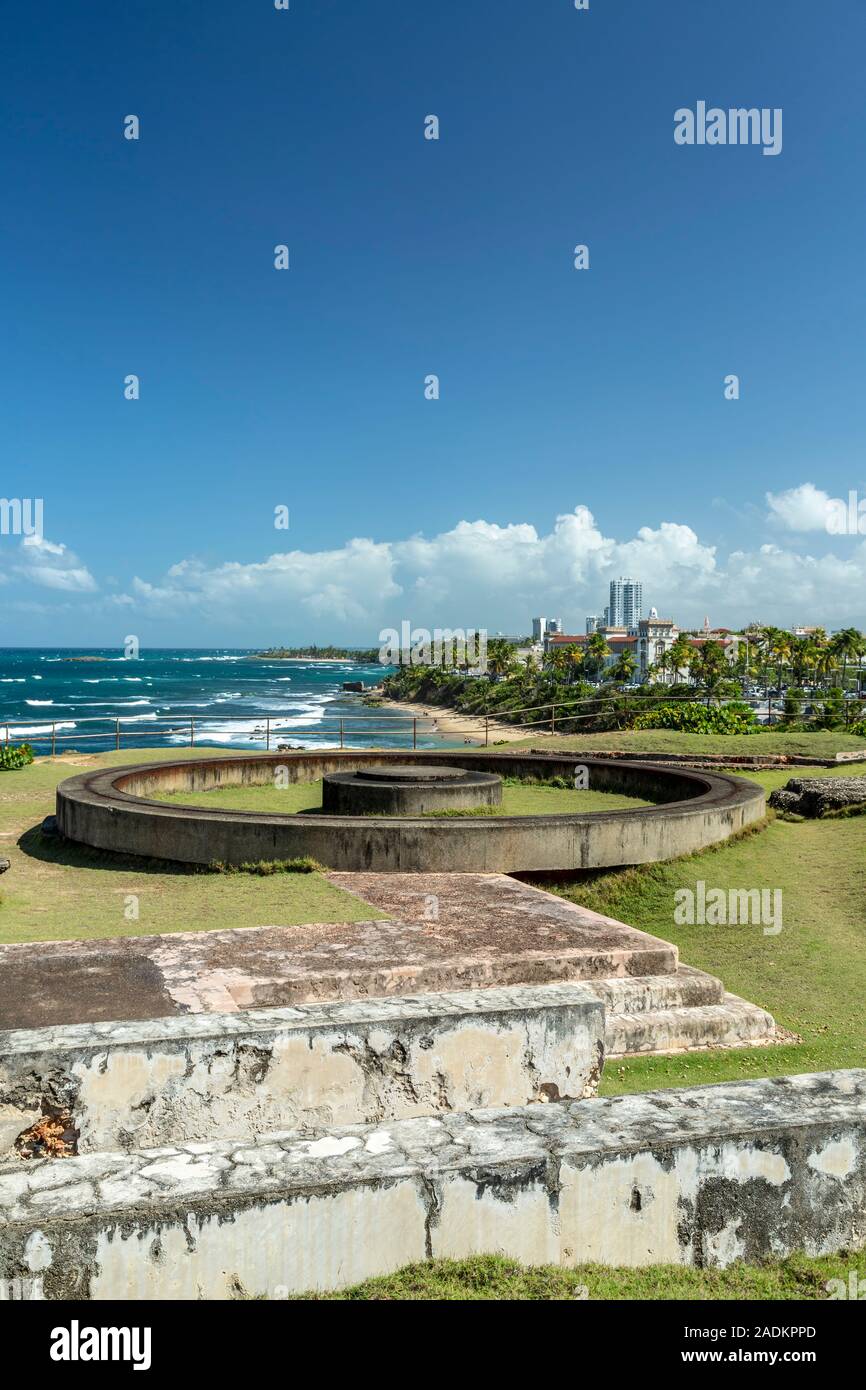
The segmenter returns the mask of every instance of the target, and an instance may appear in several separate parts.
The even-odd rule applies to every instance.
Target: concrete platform
[[[23,943],[0,947],[0,1030],[116,1020],[142,1020],[191,1013],[218,1013],[373,997],[676,973],[678,952],[672,944],[499,874],[333,874],[331,880],[394,916],[389,920],[130,937],[93,941]]]
[[[597,1100],[397,1121],[386,1125],[264,1136],[256,1143],[194,1143],[129,1154],[99,1153],[54,1163],[40,1160],[0,1174],[0,1279],[40,1275],[47,1299],[188,1299],[279,1298],[309,1289],[334,1289],[427,1258],[497,1253],[532,1264],[642,1266],[659,1263],[724,1267],[741,1258],[752,1263],[801,1250],[813,1255],[862,1249],[866,1238],[866,1071],[840,1071]]]

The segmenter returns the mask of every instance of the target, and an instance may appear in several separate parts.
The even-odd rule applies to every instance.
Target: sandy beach
[[[485,721],[483,716],[474,716],[440,706],[387,700],[381,706],[419,719],[419,732],[439,734],[457,744],[465,742],[483,746],[485,741]],[[490,744],[502,742],[516,742],[530,737],[538,737],[541,731],[500,723],[491,716],[488,721],[488,735]]]

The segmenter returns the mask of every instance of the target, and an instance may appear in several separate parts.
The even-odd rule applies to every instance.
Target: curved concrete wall
[[[290,782],[314,781],[325,773],[391,762],[425,765],[440,763],[522,777],[573,776],[576,758],[557,753],[454,751],[425,753],[340,751],[271,754],[144,765],[83,774],[64,781],[56,791],[59,830],[69,839],[107,850],[197,864],[217,861],[230,864],[311,856],[332,869],[379,871],[507,872],[588,869],[668,860],[718,842],[763,817],[766,804],[762,788],[739,778],[642,763],[582,759],[593,788],[652,798],[664,804],[633,810],[546,816],[434,819],[403,819],[264,814],[247,811],[208,810],[147,800],[149,793],[272,783],[275,767],[285,768]]]

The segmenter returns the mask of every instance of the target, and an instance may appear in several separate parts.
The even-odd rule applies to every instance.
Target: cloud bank
[[[846,537],[834,547],[828,535],[812,554],[771,543],[719,557],[716,546],[703,543],[691,526],[665,521],[622,541],[605,535],[587,506],[558,516],[547,535],[525,522],[503,526],[483,520],[464,521],[433,537],[418,535],[390,541],[356,539],[330,551],[276,553],[258,563],[207,565],[190,558],[175,566],[156,584],[137,578],[124,600],[162,617],[193,610],[211,624],[239,612],[300,636],[325,633],[373,641],[382,626],[395,626],[404,618],[422,627],[470,626],[525,633],[532,615],[560,616],[571,631],[583,631],[585,615],[602,613],[610,579],[627,574],[643,580],[644,603],[684,624],[699,624],[708,612],[716,623],[735,626],[755,618],[786,624],[812,619],[832,625],[858,621],[866,627],[866,544]],[[821,493],[807,484],[798,499],[782,506],[799,521],[813,514]]]
[[[92,574],[66,546],[31,538],[17,547],[12,561],[0,562],[0,576],[59,592],[53,611],[76,612],[92,625],[94,644],[118,630],[146,633],[148,642],[251,646],[270,641],[332,640],[376,644],[380,630],[407,620],[420,627],[470,627],[524,634],[534,614],[562,618],[568,630],[582,632],[586,614],[602,614],[611,578],[626,574],[642,579],[645,611],[651,606],[683,625],[699,625],[707,613],[713,622],[734,627],[755,619],[784,625],[814,620],[830,627],[854,624],[866,629],[866,542],[861,538],[828,536],[823,519],[829,496],[810,482],[768,497],[768,528],[777,540],[722,554],[686,524],[667,520],[622,539],[607,536],[586,505],[560,515],[546,534],[525,521],[502,525],[483,520],[464,520],[436,535],[392,539],[354,538],[331,550],[283,550],[251,563],[209,563],[190,555],[159,576],[136,576],[124,591],[99,594]],[[811,531],[817,533],[808,550],[786,533]],[[80,620],[68,641],[85,641]]]

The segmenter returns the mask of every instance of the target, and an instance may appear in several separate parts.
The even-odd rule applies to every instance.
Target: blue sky
[[[152,0],[145,6],[94,3],[17,8],[5,18],[0,149],[3,172],[0,497],[43,497],[45,544],[0,535],[0,643],[118,644],[131,631],[147,644],[375,639],[382,624],[470,625],[524,631],[533,612],[560,614],[572,628],[603,606],[609,578],[636,569],[648,600],[681,621],[866,623],[866,540],[828,536],[817,517],[823,496],[864,495],[864,52],[866,9],[861,2],[699,5],[693,0],[595,0],[581,13],[567,0],[293,0],[287,13],[265,0]],[[673,139],[675,109],[708,105],[783,108],[784,150],[772,159],[755,147],[677,147]],[[275,244],[289,244],[291,270],[273,270]],[[123,116],[140,116],[141,139],[123,140]],[[590,246],[590,270],[573,270],[575,244]],[[290,507],[290,531],[274,531],[274,506]],[[126,374],[140,376],[141,400],[124,400]],[[726,374],[740,375],[740,400],[724,400]],[[428,113],[442,122],[438,143],[422,138]],[[440,400],[424,400],[427,374],[440,376]]]

